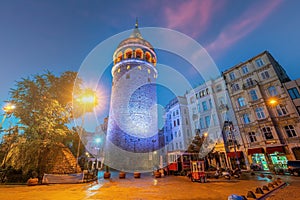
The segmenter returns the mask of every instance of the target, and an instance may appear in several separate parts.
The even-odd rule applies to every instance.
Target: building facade
[[[284,83],[284,87],[286,91],[289,95],[294,107],[297,112],[298,115],[300,115],[300,77],[299,79],[291,81]],[[299,132],[297,133],[291,130],[290,134],[287,134],[286,142],[288,146],[288,150],[290,151],[293,157],[290,159],[300,160],[300,134]]]
[[[195,88],[187,93],[186,96],[188,103],[192,133],[193,138],[198,131],[200,135],[207,134],[207,140],[210,141],[210,146],[204,154],[208,154],[209,150],[213,152],[209,156],[209,164],[219,167],[226,168],[228,167],[233,168],[237,167],[237,163],[241,168],[246,168],[247,161],[243,153],[243,142],[241,138],[235,117],[223,77],[221,77],[209,81]],[[226,122],[230,122],[231,126]]]
[[[291,81],[285,71],[273,57],[269,52],[266,51],[258,55],[223,72],[224,77],[237,121],[238,126],[244,142],[245,147],[245,151],[251,164],[259,167],[264,170],[269,170],[286,169],[286,163],[288,159],[292,159],[287,140],[289,138],[297,137],[299,132],[299,118],[287,93],[283,86],[284,82]]]
[[[171,152],[176,152],[174,151],[182,152],[186,151],[192,139],[192,135],[190,127],[189,114],[186,98],[181,96],[177,96],[177,97],[170,101],[165,107],[165,112],[164,116],[165,120],[164,131],[164,138],[165,148],[164,163],[168,162],[167,161],[167,154]]]

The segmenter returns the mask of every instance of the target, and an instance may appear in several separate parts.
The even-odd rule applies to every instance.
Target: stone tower
[[[156,81],[157,75],[156,63],[157,61],[156,54],[151,44],[143,38],[138,28],[137,22],[133,31],[129,38],[122,41],[118,46],[114,53],[113,58],[114,65],[112,69],[112,73],[113,79],[112,86],[110,110],[107,134],[107,138],[105,159],[105,163],[110,166],[117,169],[127,171],[149,171],[158,167],[158,156],[156,151],[158,147],[157,97],[155,80]]]

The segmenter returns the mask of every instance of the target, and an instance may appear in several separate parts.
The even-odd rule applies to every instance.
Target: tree
[[[19,145],[15,149],[19,156],[14,156],[19,158],[20,166],[25,169],[36,169],[41,175],[44,171],[46,166],[44,159],[50,149],[55,147],[70,136],[74,135],[74,131],[69,129],[67,125],[74,117],[72,104],[73,96],[80,92],[81,80],[75,81],[77,77],[77,73],[68,71],[59,76],[56,76],[49,72],[47,72],[41,75],[36,75],[26,78],[24,78],[16,83],[16,87],[10,91],[11,98],[10,102],[14,104],[16,108],[14,110],[13,115],[19,119],[19,122],[23,132],[20,136]]]
[[[66,125],[73,119],[72,112],[72,107],[73,87],[80,88],[80,85],[74,85],[77,74],[77,72],[64,72],[59,78],[49,72],[24,79],[16,83],[16,89],[11,89],[10,93],[11,95],[11,102],[17,107],[14,111],[14,116],[20,119],[20,124],[24,125],[24,135],[29,140],[41,140],[45,141],[50,140],[54,142],[61,141],[63,137],[70,131]],[[77,92],[81,90],[76,89]]]

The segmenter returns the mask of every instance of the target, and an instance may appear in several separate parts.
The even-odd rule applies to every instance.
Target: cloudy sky
[[[291,79],[300,78],[300,42],[299,38],[300,32],[300,1],[294,0],[285,1],[281,0],[255,0],[249,1],[227,0],[164,0],[139,1],[129,0],[124,1],[118,0],[111,0],[107,1],[101,0],[77,1],[59,0],[48,1],[32,0],[22,1],[14,0],[8,1],[0,0],[0,64],[1,68],[0,81],[1,86],[0,93],[0,101],[9,100],[8,90],[14,87],[14,83],[24,77],[44,72],[48,70],[58,75],[66,70],[78,71],[84,59],[99,43],[119,33],[133,28],[137,17],[139,21],[139,27],[159,27],[172,29],[187,35],[204,47],[221,72],[264,51],[268,50],[286,70]],[[162,59],[158,57],[158,62],[166,60],[162,55]],[[191,85],[197,85],[197,79]],[[174,61],[174,68],[178,67]],[[105,80],[110,81],[108,76]]]

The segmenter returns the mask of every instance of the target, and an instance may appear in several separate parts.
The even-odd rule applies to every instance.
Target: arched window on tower
[[[156,66],[156,60],[153,56],[152,61],[153,65]]]
[[[136,49],[135,52],[135,58],[143,59],[143,51],[140,49]]]
[[[132,58],[133,54],[133,53],[132,49],[128,48],[130,49],[126,49],[124,57],[125,59]]]
[[[121,53],[123,52],[119,52],[117,56],[116,63],[117,63],[121,61],[122,61],[123,54]]]
[[[147,62],[151,62],[151,54],[148,52],[145,53],[145,58]]]

